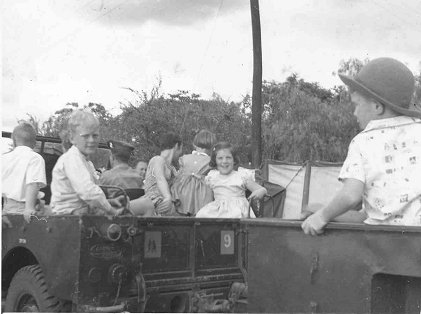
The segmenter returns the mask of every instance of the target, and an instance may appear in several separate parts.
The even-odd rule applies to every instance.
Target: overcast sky
[[[214,92],[220,94],[224,99],[237,101],[252,90],[252,42],[249,0],[78,0],[2,0],[2,130],[11,130],[18,119],[24,118],[28,112],[42,121],[69,102],[78,102],[82,105],[97,101],[114,113],[118,113],[119,103],[132,98],[125,87],[149,91],[161,77],[163,93],[186,89],[200,94],[207,99]],[[394,57],[406,63],[414,73],[419,73],[421,57],[421,0],[260,0],[263,59],[263,79],[281,82],[294,71],[305,80],[317,82],[328,88],[341,84],[337,76],[333,75],[342,59],[354,57],[361,59],[385,56]]]

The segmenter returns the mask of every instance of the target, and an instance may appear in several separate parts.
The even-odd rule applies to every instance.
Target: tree
[[[316,83],[310,83],[298,78],[294,73],[284,83],[270,82],[264,82],[263,89],[264,119],[263,123],[264,145],[264,158],[301,162],[307,160],[342,161],[346,155],[348,145],[351,139],[357,132],[357,125],[352,113],[352,109],[346,101],[340,101],[336,94],[336,90],[327,90],[322,88]]]
[[[174,131],[182,137],[186,153],[191,151],[193,138],[198,131],[204,128],[216,133],[218,140],[228,141],[238,147],[241,160],[244,164],[251,160],[251,95],[245,95],[240,103],[226,101],[216,93],[210,99],[204,100],[197,94],[184,90],[180,90],[173,94],[165,95],[160,92],[161,80],[150,92],[140,91],[127,87],[135,96],[135,101],[121,103],[121,114],[114,117],[101,104],[91,103],[86,106],[100,119],[102,141],[114,139],[127,141],[135,146],[135,160],[146,160],[159,153],[158,140],[159,135],[168,131]],[[358,131],[356,120],[353,116],[353,107],[350,103],[350,97],[345,85],[336,86],[332,89],[325,89],[316,82],[307,82],[293,73],[283,82],[263,82],[262,93],[263,112],[262,114],[263,158],[301,162],[307,160],[341,161],[345,159],[349,142]],[[45,135],[56,136],[66,125],[69,114],[80,107],[77,103],[68,103],[65,107],[59,110],[44,123],[41,130]],[[349,59],[341,61],[338,72],[353,76],[357,74],[361,67],[370,60]],[[416,77],[416,87],[413,100],[417,104],[421,104],[421,71]],[[33,117],[34,122],[39,122]]]
[[[370,60],[367,58],[363,60],[359,60],[358,58],[350,58],[346,60],[341,60],[340,63],[338,73],[339,73],[350,76],[354,76],[360,71],[363,66],[367,64]]]
[[[64,108],[58,110],[43,123],[41,130],[41,134],[46,136],[59,137],[60,131],[67,130],[68,124],[68,120],[70,116],[73,111],[79,109],[78,103],[73,102],[71,103],[67,103]],[[82,108],[84,109],[88,109],[99,119],[100,123],[100,129],[102,136],[103,141],[107,136],[110,124],[112,124],[113,119],[112,115],[108,112],[102,104],[90,103]]]
[[[144,98],[145,93],[133,92],[139,96],[135,103],[129,103],[122,106],[122,112],[116,119],[116,124],[120,126],[115,135],[121,139],[130,140],[139,148],[136,153],[137,159],[148,159],[159,152],[157,144],[159,135],[169,131],[177,132],[182,138],[186,152],[191,151],[193,138],[197,132],[204,128],[216,133],[218,140],[228,140],[240,148],[240,154],[245,162],[248,155],[244,148],[249,134],[251,125],[247,116],[243,114],[239,103],[227,102],[217,95],[210,100],[201,100],[200,95],[181,90],[179,92],[165,96],[161,95],[157,98]]]
[[[42,132],[40,125],[40,120],[35,116],[31,114],[27,113],[28,119],[22,119],[22,120],[31,124],[35,130],[36,134],[41,134]]]

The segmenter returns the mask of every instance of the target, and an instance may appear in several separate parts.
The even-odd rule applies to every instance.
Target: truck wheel
[[[39,265],[30,265],[22,268],[15,274],[12,280],[7,294],[4,312],[58,312],[61,308],[61,302],[55,297],[49,294],[42,270]]]

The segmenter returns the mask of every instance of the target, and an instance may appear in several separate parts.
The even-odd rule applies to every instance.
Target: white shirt
[[[25,202],[26,184],[37,183],[39,188],[46,186],[45,162],[41,155],[35,152],[30,148],[26,146],[17,146],[11,151],[2,155],[2,195],[13,200],[21,202]]]
[[[81,153],[77,147],[73,146],[59,158],[53,170],[51,189],[52,193],[51,204],[51,208],[54,213],[61,214],[70,214],[75,210],[87,210],[90,208],[100,208],[107,211],[111,209],[111,206],[107,200],[104,193],[98,185],[98,176],[92,163]]]
[[[340,173],[339,179],[353,178],[361,181],[365,184],[363,202],[368,218],[365,222],[369,224],[414,225],[421,225],[421,119],[402,116],[397,117],[371,121],[364,130],[353,139],[349,147],[348,154]]]

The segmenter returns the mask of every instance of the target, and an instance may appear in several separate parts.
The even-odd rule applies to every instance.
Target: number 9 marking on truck
[[[220,251],[221,255],[230,255],[234,254],[234,231],[221,231],[221,240]]]

